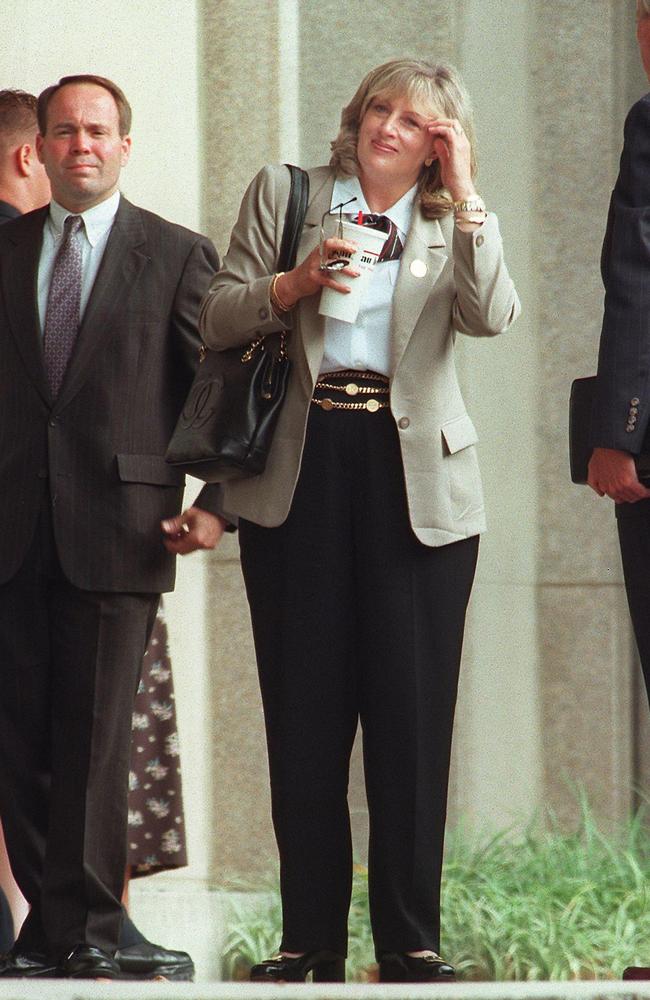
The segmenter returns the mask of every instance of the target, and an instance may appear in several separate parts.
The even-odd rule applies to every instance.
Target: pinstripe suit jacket
[[[650,93],[632,107],[626,119],[620,169],[611,199],[601,262],[602,275],[605,287],[605,303],[599,355],[597,388],[592,420],[592,446],[615,448],[637,454],[650,446],[647,440],[650,422]]]
[[[0,583],[9,580],[20,566],[33,537],[45,488],[49,481],[55,533],[62,568],[72,584],[88,590],[159,593],[173,588],[175,560],[162,546],[159,519],[176,514],[181,508],[184,477],[165,463],[164,453],[198,361],[197,315],[200,301],[219,262],[211,241],[130,204],[122,198],[59,396],[52,402],[45,373],[36,294],[38,264],[47,207],[0,226],[0,524]],[[219,509],[219,488],[206,487],[196,504],[214,512]]]

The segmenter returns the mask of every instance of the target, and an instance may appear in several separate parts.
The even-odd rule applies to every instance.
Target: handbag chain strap
[[[309,192],[309,176],[303,169],[292,164],[285,164],[290,172],[290,188],[277,264],[277,271],[290,271],[295,265],[298,246],[303,227],[308,204]],[[265,337],[261,336],[251,342],[244,351],[241,358],[242,364],[250,361],[259,347],[263,348]],[[281,329],[279,351],[276,360],[283,361],[287,360],[286,331]]]

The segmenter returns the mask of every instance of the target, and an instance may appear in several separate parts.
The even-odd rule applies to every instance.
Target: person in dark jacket
[[[604,313],[600,344],[596,396],[592,416],[592,452],[588,483],[598,494],[614,500],[628,602],[647,689],[650,692],[650,587],[647,580],[650,563],[650,489],[638,479],[634,456],[650,450],[650,200],[650,92],[634,104],[626,118],[620,168],[611,199],[601,262],[605,293]],[[637,0],[637,38],[645,72],[650,78],[650,0]],[[650,967],[629,967],[623,978],[650,979]]]
[[[130,107],[119,87],[102,77],[67,77],[39,96],[37,152],[52,185],[52,204],[10,221],[0,228],[0,349],[2,353],[0,442],[3,488],[0,505],[13,526],[0,544],[0,678],[5,693],[0,712],[0,808],[12,870],[31,908],[15,944],[0,967],[0,976],[62,976],[72,978],[151,978],[152,967],[165,963],[165,949],[126,938],[121,898],[126,860],[127,793],[133,697],[161,592],[173,588],[175,554],[215,546],[223,532],[219,488],[204,488],[196,505],[183,512],[181,529],[170,530],[165,521],[180,511],[184,480],[163,462],[166,445],[191,382],[198,355],[197,317],[200,298],[219,262],[211,241],[131,205],[118,192],[119,175],[130,153]],[[138,944],[147,951],[142,961],[129,950]]]

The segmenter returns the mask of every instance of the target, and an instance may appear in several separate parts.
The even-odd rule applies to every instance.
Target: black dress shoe
[[[109,953],[100,948],[85,944],[79,944],[60,962],[59,973],[63,978],[80,979],[114,979],[121,978],[120,966]]]
[[[396,983],[407,982],[415,983],[424,982],[455,982],[455,969],[435,953],[419,957],[411,956],[405,953],[390,953],[382,955],[379,961],[379,981]]]
[[[625,969],[622,976],[622,980],[650,980],[650,967],[636,967],[632,966]]]
[[[119,966],[121,979],[140,980],[149,980],[161,977],[168,980],[181,981],[193,981],[195,972],[194,964],[189,954],[183,951],[170,950],[147,941],[117,949],[115,959]]]
[[[0,959],[0,978],[54,978],[58,976],[57,964],[47,960],[45,955],[37,952],[21,952],[14,948]]]
[[[297,957],[290,957],[279,955],[265,961],[251,968],[250,978],[251,982],[304,982],[308,973],[312,972],[313,982],[345,982],[345,959],[336,953],[326,950],[309,952]]]

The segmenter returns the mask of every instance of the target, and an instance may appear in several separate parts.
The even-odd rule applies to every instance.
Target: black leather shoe
[[[119,966],[121,979],[140,980],[149,980],[161,977],[168,980],[181,981],[194,981],[195,967],[189,954],[183,951],[170,950],[149,942],[144,942],[120,948],[116,951],[115,959]]]
[[[97,947],[85,944],[79,944],[60,962],[59,973],[63,978],[80,979],[115,979],[121,976],[119,964],[109,953]]]
[[[45,955],[37,952],[23,952],[13,949],[0,959],[0,978],[54,978],[58,976],[58,971],[56,963],[48,961]]]
[[[311,971],[313,982],[345,982],[345,959],[336,953],[326,950],[308,952],[295,958],[279,955],[252,967],[250,975],[250,982],[304,982],[307,976]]]
[[[419,957],[411,956],[407,954],[390,953],[382,955],[379,961],[379,981],[388,983],[415,982],[455,982],[455,969],[435,953]]]
[[[636,967],[632,966],[625,969],[622,976],[622,980],[650,980],[650,967],[641,967],[643,966]]]

